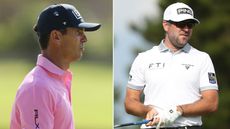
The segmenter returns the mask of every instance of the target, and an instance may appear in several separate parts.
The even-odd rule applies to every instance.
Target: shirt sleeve
[[[18,108],[16,103],[14,103],[11,114],[10,129],[21,129],[20,115],[19,112]]]
[[[19,90],[17,96],[16,94],[16,98],[11,115],[11,120],[10,129],[53,129],[54,127],[54,102],[53,97],[49,90],[43,87],[37,86],[29,86],[30,88]]]
[[[200,78],[200,87],[201,91],[212,89],[218,90],[218,87],[217,80],[213,64],[209,55],[207,54],[205,54],[205,58],[203,63],[201,67]]]
[[[141,54],[139,54],[135,59],[132,65],[129,75],[128,85],[127,86],[132,89],[138,90],[142,90],[143,89],[145,85],[144,74],[143,59]]]

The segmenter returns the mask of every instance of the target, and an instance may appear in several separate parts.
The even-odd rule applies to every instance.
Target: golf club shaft
[[[114,128],[122,127],[126,126],[137,125],[146,124],[152,120],[143,120],[141,121],[134,122],[121,124],[119,125],[115,125]]]

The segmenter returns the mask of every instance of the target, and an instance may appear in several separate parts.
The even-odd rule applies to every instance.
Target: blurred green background
[[[0,3],[0,112],[0,129],[9,129],[10,115],[17,89],[24,77],[34,66],[36,62],[37,56],[40,52],[36,36],[32,29],[40,12],[46,7],[51,4],[58,3],[67,3],[72,4],[76,7],[83,17],[85,21],[92,22],[97,22],[102,24],[100,31],[86,33],[88,40],[86,44],[86,49],[83,57],[80,62],[77,62],[71,65],[71,69],[73,73],[72,91],[73,113],[74,111],[75,124],[77,129],[87,129],[91,128],[98,129],[107,129],[112,128],[112,104],[113,100],[112,93],[112,0],[96,0],[98,1],[90,0],[79,1],[73,0],[42,0],[38,1],[24,0],[16,1],[18,0],[1,0]]]

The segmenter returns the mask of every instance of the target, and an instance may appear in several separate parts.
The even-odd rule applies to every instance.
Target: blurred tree
[[[40,53],[39,46],[37,41],[37,37],[35,33],[32,29],[41,10],[51,4],[60,3],[67,3],[75,5],[76,7],[81,13],[86,21],[93,22],[97,22],[102,24],[101,29],[95,33],[86,33],[88,41],[86,45],[86,49],[83,60],[88,60],[99,61],[105,63],[112,64],[112,0],[102,0],[97,1],[89,0],[82,1],[70,0],[47,0],[41,1],[19,0],[21,1],[13,0],[1,0],[0,3],[0,58],[22,58],[34,61],[38,53]]]
[[[22,1],[22,3],[20,3],[16,1],[8,1],[2,4],[1,5],[1,12],[5,10],[5,14],[4,19],[1,19],[0,26],[0,40],[1,44],[0,49],[0,53],[1,57],[9,58],[10,57],[19,58],[23,57],[29,59],[36,59],[37,54],[39,53],[39,49],[38,44],[35,39],[36,39],[34,34],[32,30],[32,28],[36,20],[36,16],[34,15],[38,14],[38,8],[41,8],[42,4],[38,4],[35,2],[23,3],[27,1]],[[20,6],[15,6],[17,5],[22,5]],[[6,15],[9,14],[8,16]]]
[[[230,78],[229,80],[230,74],[230,29],[230,9],[229,4],[230,6],[230,0],[218,0],[220,1],[209,0],[159,0],[160,14],[159,16],[162,17],[164,9],[169,5],[176,2],[183,2],[191,6],[194,11],[195,17],[199,19],[201,23],[196,26],[193,31],[193,36],[190,42],[195,48],[199,49],[208,53],[211,57],[213,61],[217,75],[220,93],[220,99],[219,110],[217,113],[205,116],[204,119],[204,129],[226,129],[230,127],[229,120],[230,122],[230,93],[229,95],[230,89]],[[147,40],[154,43],[160,43],[160,42],[164,36],[164,31],[162,27],[162,18],[158,18],[154,19],[145,18],[145,28],[139,26],[134,23],[131,24],[131,28],[135,31],[138,32]]]

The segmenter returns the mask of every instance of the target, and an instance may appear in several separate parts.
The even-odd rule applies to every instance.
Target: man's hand
[[[160,118],[162,123],[167,126],[168,125],[174,123],[174,122],[177,118],[181,116],[183,111],[178,109],[176,105],[175,107],[170,108],[162,111],[163,112],[158,113],[160,114]]]
[[[157,129],[161,127],[160,126],[164,125],[165,126],[169,125],[173,123],[174,123],[175,120],[182,115],[183,111],[183,109],[179,108],[175,107],[177,106],[164,110],[160,110],[158,113],[154,108],[153,106],[152,109],[147,113],[146,118],[147,120],[151,120],[151,122],[147,123],[146,126],[153,126],[155,125]],[[180,107],[179,105],[178,107]]]
[[[145,119],[148,120],[152,120],[150,122],[145,125],[147,126],[151,126],[156,125],[159,121],[160,120],[159,117],[154,117],[158,115],[158,112],[153,108],[155,107],[151,106],[152,109],[148,112]]]

